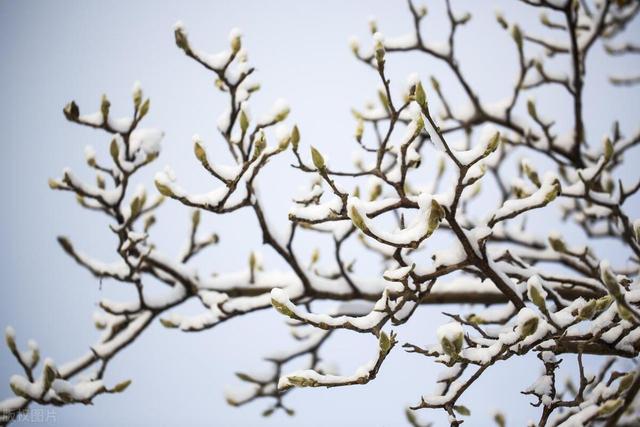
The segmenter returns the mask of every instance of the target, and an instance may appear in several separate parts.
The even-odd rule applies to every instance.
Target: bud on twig
[[[119,383],[114,386],[113,389],[109,390],[113,393],[120,393],[124,391],[128,388],[132,381],[130,380],[126,380],[124,381]]]
[[[240,51],[241,47],[241,33],[239,29],[235,28],[233,29],[232,29],[229,35],[230,44],[231,50],[233,54],[237,54]]]
[[[291,132],[291,143],[294,151],[297,151],[298,149],[300,139],[300,135],[299,128],[295,124]]]
[[[445,354],[446,354],[455,360],[458,356],[462,349],[464,337],[464,332],[461,324],[457,322],[453,322],[443,325],[438,328],[437,333],[440,343]]]
[[[522,50],[523,44],[523,38],[522,33],[518,25],[514,24],[512,27],[511,34],[519,50]]]
[[[415,94],[414,92],[415,99],[418,104],[423,110],[426,109],[427,105],[426,94],[423,87],[421,82],[418,82],[415,87]]]
[[[66,105],[63,110],[63,112],[65,116],[68,120],[74,121],[78,119],[79,117],[79,109],[75,101],[72,101]]]
[[[102,96],[100,110],[103,118],[103,122],[106,124],[108,121],[109,112],[110,108],[110,102],[104,93]]]
[[[437,228],[444,217],[445,216],[445,212],[441,205],[433,198],[431,201],[431,207],[429,217],[427,223],[428,228],[427,229],[427,237],[431,235]]]
[[[355,206],[351,206],[350,211],[349,209],[350,217],[354,225],[362,231],[366,233],[368,231],[368,227],[367,227],[364,219],[361,215],[360,213]]]
[[[17,352],[17,348],[15,340],[15,331],[11,326],[7,326],[5,330],[5,339],[7,346],[13,353]]]
[[[312,146],[310,147],[312,158],[312,160],[315,167],[318,171],[323,172],[325,171],[326,167],[324,158],[320,152]]]

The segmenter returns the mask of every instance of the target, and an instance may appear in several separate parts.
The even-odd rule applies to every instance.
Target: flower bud
[[[110,102],[104,93],[102,96],[100,110],[103,118],[103,122],[107,124],[109,114],[110,106]]]
[[[313,147],[310,147],[312,158],[313,163],[316,168],[318,171],[323,172],[326,168],[325,162],[324,158],[320,152],[312,146]]]
[[[79,117],[79,109],[75,101],[72,101],[66,105],[63,110],[63,112],[67,120],[74,121],[78,119]]]
[[[560,182],[558,180],[554,180],[553,184],[553,188],[546,194],[544,199],[545,203],[549,203],[557,198],[558,195],[560,194],[561,188]]]
[[[578,318],[581,320],[588,320],[592,318],[596,311],[597,305],[597,301],[594,299],[592,299],[579,310]]]
[[[535,120],[539,119],[538,118],[537,113],[536,106],[533,100],[531,99],[530,98],[527,102],[527,110],[530,116]]]
[[[540,288],[539,282],[531,280],[534,278],[531,278],[528,282],[528,295],[530,300],[543,312],[547,311],[546,306],[545,297],[542,293]]]
[[[194,138],[194,153],[196,157],[201,163],[201,164],[206,167],[209,165],[205,149],[203,148],[200,140],[195,137]]]
[[[605,163],[610,161],[613,156],[614,152],[614,148],[612,143],[610,139],[609,138],[605,138],[604,143],[604,147],[603,152],[604,150]]]
[[[357,122],[356,126],[355,137],[358,142],[361,142],[364,130],[364,122],[362,119],[358,119]]]
[[[629,372],[622,377],[619,382],[618,391],[617,389],[617,394],[620,395],[629,389],[633,383],[635,379],[635,374],[631,372]]]
[[[247,115],[245,111],[241,109],[240,116],[240,124],[241,130],[243,134],[246,133],[247,130],[249,126],[249,120]]]
[[[350,210],[349,211],[350,217],[354,225],[361,230],[366,233],[368,231],[368,227],[367,227],[364,219],[359,212],[355,206],[351,206]]]
[[[359,43],[358,39],[354,36],[349,39],[349,45],[352,52],[357,56],[359,52]]]
[[[390,351],[393,345],[395,340],[393,334],[393,332],[391,336],[388,335],[383,331],[380,332],[379,340],[379,344],[380,352],[385,355]]]
[[[561,236],[551,235],[547,238],[553,250],[560,253],[566,253],[569,251],[568,250],[564,241]]]
[[[495,151],[498,147],[500,140],[500,133],[496,132],[490,139],[487,145],[487,147],[484,153],[484,156],[487,156]]]
[[[421,82],[418,82],[415,87],[414,97],[419,106],[424,110],[427,106],[426,94],[423,87]]]
[[[112,158],[115,163],[118,163],[119,153],[119,147],[116,139],[115,138],[111,140],[110,149],[110,154]]]
[[[198,209],[194,209],[191,216],[191,220],[193,229],[195,229],[199,226],[201,218],[201,211]]]
[[[523,338],[525,338],[535,333],[538,327],[539,320],[538,317],[532,317],[524,322],[521,326],[521,334]]]
[[[620,286],[617,279],[611,270],[607,261],[603,261],[600,265],[601,280],[605,285],[610,294],[617,300],[621,299],[622,295],[621,296]]]
[[[596,416],[604,417],[612,414],[619,408],[624,404],[624,400],[620,398],[616,399],[611,399],[606,401],[599,409]]]
[[[241,33],[239,29],[235,28],[233,29],[232,29],[229,35],[230,44],[231,48],[233,54],[237,54],[240,51],[241,47]]]
[[[462,349],[464,337],[464,332],[461,324],[457,322],[453,322],[440,326],[437,331],[437,335],[444,352],[453,359],[457,358]]]
[[[111,391],[113,393],[120,393],[124,391],[128,388],[132,381],[130,380],[126,380],[124,381],[119,383],[115,385]]]
[[[382,187],[380,183],[375,183],[377,184],[374,184],[370,192],[370,193],[369,197],[370,201],[375,201],[382,193]]]
[[[300,138],[300,133],[298,128],[297,125],[294,125],[292,130],[291,133],[291,143],[294,151],[297,151],[298,149]]]
[[[431,235],[437,228],[444,217],[445,216],[445,212],[441,205],[433,198],[431,201],[431,207],[429,217],[427,223],[427,237]]]
[[[511,34],[519,50],[521,50],[523,46],[523,38],[522,33],[519,27],[519,26],[514,24],[512,27]]]
[[[175,195],[174,194],[170,187],[156,180],[155,183],[156,187],[160,193],[164,196],[168,197],[172,197]]]
[[[150,100],[148,97],[142,104],[142,105],[140,108],[139,117],[140,119],[144,117],[148,112],[150,107]]]
[[[11,326],[7,326],[5,330],[5,339],[7,346],[11,351],[15,353],[17,350],[17,348],[15,340],[15,331]]]

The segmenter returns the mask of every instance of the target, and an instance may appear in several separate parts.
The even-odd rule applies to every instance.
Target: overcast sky
[[[88,178],[82,149],[89,143],[105,154],[109,136],[66,123],[61,108],[73,98],[87,112],[96,110],[102,93],[108,94],[117,116],[130,112],[130,89],[137,79],[152,101],[146,124],[166,131],[161,158],[140,177],[151,190],[153,173],[169,163],[188,189],[206,190],[211,183],[192,157],[191,135],[200,134],[221,157],[225,148],[216,133],[216,119],[228,101],[213,86],[214,78],[175,47],[171,25],[182,19],[195,45],[212,52],[226,48],[229,29],[239,26],[262,89],[251,106],[255,115],[267,110],[275,99],[283,97],[292,105],[291,119],[299,124],[305,146],[314,145],[339,165],[348,164],[353,148],[354,122],[349,109],[376,97],[377,75],[353,59],[347,41],[353,33],[368,45],[367,17],[377,15],[382,33],[396,35],[408,32],[412,23],[404,1],[292,1],[71,1],[49,2],[0,0],[1,97],[0,102],[0,182],[3,202],[0,211],[0,268],[4,279],[0,287],[0,325],[14,325],[20,344],[33,337],[40,343],[42,353],[61,363],[83,354],[98,337],[90,318],[102,296],[130,296],[115,283],[100,283],[61,252],[54,238],[66,234],[83,251],[113,261],[115,242],[104,218],[81,209],[69,194],[49,191],[46,181],[67,166]],[[55,409],[59,425],[146,425],[285,426],[402,425],[404,408],[432,390],[439,367],[424,358],[394,350],[376,380],[369,385],[335,389],[297,390],[287,399],[298,414],[292,419],[281,413],[269,419],[262,418],[263,401],[240,409],[227,406],[222,395],[226,386],[239,386],[233,372],[260,366],[262,356],[291,344],[281,318],[271,311],[254,314],[199,334],[184,334],[155,325],[111,363],[105,379],[109,385],[131,377],[133,384],[124,395],[98,397],[94,406]],[[509,19],[535,20],[537,12],[502,1],[463,1],[453,1],[458,10],[473,10],[475,17],[457,40],[463,70],[487,101],[498,101],[510,93],[514,70],[513,43],[495,24],[492,11],[500,6]],[[638,60],[606,60],[598,45],[590,59],[585,115],[590,139],[596,144],[618,117],[627,133],[638,127],[639,90],[612,88],[605,81],[609,69],[624,74],[640,69]],[[539,365],[529,359],[505,363],[470,389],[462,402],[477,416],[465,426],[487,426],[495,408],[504,408],[512,425],[522,425],[536,413],[518,392],[537,379]],[[207,271],[226,272],[245,267],[248,251],[260,248],[261,236],[251,215],[240,214],[227,218],[204,217],[204,226],[221,234],[221,244],[196,260]],[[306,182],[283,161],[274,162],[261,185],[271,221],[282,228],[295,187]],[[372,341],[344,331],[327,347],[325,356],[346,374],[371,358]],[[169,201],[163,208],[154,238],[168,253],[178,253],[186,236],[189,211]],[[446,90],[451,79],[442,65],[415,55],[391,56],[388,65],[398,93],[410,72],[417,71],[422,79],[437,74]],[[436,326],[445,321],[438,307],[421,310],[401,332],[400,338],[422,344],[434,342]],[[549,92],[536,94],[546,113],[558,118],[562,129],[571,125],[569,100]],[[447,33],[441,0],[428,1],[427,38],[443,41]],[[0,349],[0,399],[9,396],[8,378],[19,370],[6,348]],[[265,267],[281,267],[275,257],[265,249]],[[441,413],[421,412],[422,419],[443,422]],[[637,41],[640,27],[634,23],[627,36]],[[301,250],[310,250],[316,243],[308,239]],[[451,86],[454,99],[459,99],[458,89]],[[637,201],[631,207],[639,214]]]

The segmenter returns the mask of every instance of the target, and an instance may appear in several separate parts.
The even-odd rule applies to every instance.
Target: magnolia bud
[[[605,162],[606,162],[610,161],[613,156],[614,152],[614,148],[612,143],[610,139],[607,137],[604,141],[604,147],[603,151],[604,151]]]
[[[624,400],[620,398],[616,399],[611,399],[606,401],[598,410],[597,415],[602,417],[607,416],[612,414],[619,408],[624,404]]]
[[[110,148],[110,154],[114,162],[118,163],[119,151],[119,147],[116,139],[115,138],[111,141]]]
[[[470,416],[471,414],[470,410],[466,407],[462,405],[457,405],[452,408],[456,411],[456,412],[463,416]]]
[[[608,308],[613,301],[613,299],[610,295],[606,295],[596,300],[596,312],[600,312]]]
[[[358,142],[361,142],[364,130],[364,122],[362,119],[358,119],[356,126],[355,137]]]
[[[629,309],[622,304],[621,303],[617,303],[617,310],[620,317],[622,319],[629,322],[633,319],[633,315]]]
[[[381,195],[382,191],[382,187],[380,183],[376,183],[372,188],[370,192],[370,201],[374,201]]]
[[[441,205],[434,199],[431,199],[431,207],[429,217],[427,223],[428,228],[427,229],[427,236],[429,236],[436,230],[444,216],[445,216],[445,212]]]
[[[181,23],[177,23],[174,28],[174,33],[176,45],[186,53],[190,52],[190,48],[188,42],[187,35],[183,28]]]
[[[453,322],[448,324],[443,325],[438,328],[437,333],[440,343],[444,352],[453,359],[457,358],[462,349],[464,337],[464,332],[461,324],[457,322]]]
[[[240,51],[241,47],[241,34],[239,29],[235,28],[230,32],[229,36],[231,49],[233,54],[237,54]]]
[[[593,299],[592,299],[579,310],[579,314],[578,315],[579,319],[584,320],[588,320],[592,318],[596,311],[597,305],[597,301]]]
[[[557,197],[560,193],[561,189],[560,183],[558,180],[554,180],[553,184],[553,188],[546,194],[544,199],[545,203],[549,203],[557,198]]]
[[[300,138],[300,133],[298,128],[297,125],[294,125],[292,130],[291,133],[291,143],[294,151],[297,151],[298,149]]]
[[[132,200],[130,207],[131,213],[131,218],[136,218],[141,211],[143,206],[143,203],[141,199],[142,198],[136,197]]]
[[[496,12],[495,14],[496,20],[504,30],[508,28],[508,24],[505,19],[501,12]]]
[[[381,34],[376,32],[374,35],[375,45],[375,56],[378,67],[382,67],[384,64],[385,48],[383,42],[383,38]]]
[[[618,301],[621,297],[620,286],[616,278],[606,262],[602,262],[600,266],[601,274],[601,279],[607,288],[610,294]]]
[[[620,379],[618,388],[617,392],[619,396],[620,395],[630,388],[633,383],[635,378],[635,374],[631,372],[625,375]]]
[[[312,158],[313,163],[316,168],[317,169],[321,172],[323,172],[326,168],[325,161],[321,153],[316,149],[312,146],[313,147],[310,147]]]
[[[140,109],[139,116],[139,118],[141,118],[145,116],[148,112],[150,107],[150,100],[148,97],[143,103]]]
[[[530,98],[527,102],[527,109],[529,114],[533,119],[537,120],[538,116],[537,115],[536,107],[534,101],[531,99]]]
[[[205,149],[202,147],[201,142],[196,138],[194,138],[194,153],[197,159],[200,161],[202,165],[206,167],[208,165],[208,161]]]
[[[359,52],[359,43],[358,39],[354,36],[349,39],[349,45],[352,52],[357,56]]]
[[[521,50],[523,46],[523,37],[520,29],[519,26],[514,24],[511,31],[511,34],[519,50]]]
[[[179,324],[171,320],[163,318],[159,318],[160,322],[165,328],[172,329],[176,328],[180,325]]]
[[[135,82],[132,91],[132,96],[135,108],[138,110],[142,101],[142,91],[141,87],[140,82]]]
[[[102,96],[100,110],[103,118],[103,122],[107,124],[109,114],[110,106],[110,102],[104,93]]]
[[[484,156],[487,156],[492,153],[496,150],[499,144],[500,140],[500,133],[496,132],[490,139],[487,145],[487,147],[484,153]]]
[[[57,189],[61,188],[61,186],[59,182],[54,179],[50,178],[48,180],[48,185],[50,189]]]
[[[59,236],[57,239],[59,244],[60,244],[64,251],[68,254],[73,254],[73,247],[67,237],[63,236]]]
[[[545,299],[536,285],[530,285],[528,288],[528,292],[530,300],[542,311],[546,311],[546,304]]]
[[[56,377],[56,373],[53,364],[50,360],[46,360],[44,365],[43,374],[43,384],[44,390],[49,390],[52,384]]]
[[[350,213],[350,217],[354,225],[361,230],[366,233],[368,231],[368,227],[367,227],[364,219],[359,212],[355,206],[351,206],[349,213]]]
[[[199,226],[201,217],[201,212],[199,209],[195,209],[192,213],[191,220],[193,229],[195,229]]]
[[[79,114],[79,109],[75,101],[72,101],[66,105],[63,110],[63,112],[65,116],[68,120],[74,121],[78,119],[80,112]]]
[[[310,264],[312,265],[316,264],[319,260],[320,256],[320,253],[318,249],[316,248],[315,247],[311,255],[311,259]]]
[[[568,250],[565,243],[561,237],[560,236],[550,235],[548,238],[550,244],[553,250],[557,252],[563,253],[567,253],[569,251]]]
[[[525,338],[535,333],[538,327],[539,320],[538,317],[532,317],[524,322],[521,326],[521,334],[523,338]]]
[[[374,34],[378,32],[378,27],[375,18],[371,17],[369,20],[368,25],[369,23],[369,27],[371,34]]]
[[[240,115],[240,126],[243,133],[243,134],[246,133],[247,130],[249,126],[249,120],[245,111],[243,110],[241,110]]]
[[[394,341],[393,332],[390,338],[387,334],[383,331],[380,332],[379,341],[379,345],[380,351],[381,353],[386,355],[391,349],[394,343]]]
[[[169,197],[173,197],[174,194],[170,187],[164,184],[163,184],[156,180],[155,183],[156,187],[160,193],[164,196]]]
[[[271,301],[272,306],[280,313],[288,317],[293,317],[294,315],[293,311],[292,311],[285,305],[276,300],[276,299],[272,298]]]
[[[426,94],[423,87],[421,82],[418,82],[415,87],[414,97],[419,106],[424,110],[427,106]]]
[[[125,381],[119,383],[115,385],[113,389],[110,391],[113,393],[120,393],[127,389],[131,383],[133,381],[129,380],[125,380]]]
[[[15,340],[15,331],[11,326],[7,326],[5,330],[5,339],[7,346],[11,351],[15,353],[17,350],[17,348]]]

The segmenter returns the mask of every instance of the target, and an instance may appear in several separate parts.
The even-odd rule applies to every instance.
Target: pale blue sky
[[[105,282],[101,290],[97,281],[62,253],[54,237],[67,234],[81,249],[112,260],[113,239],[103,218],[79,208],[71,195],[49,191],[46,182],[68,165],[87,178],[82,148],[89,143],[105,153],[108,136],[66,123],[61,111],[65,103],[74,98],[84,111],[95,111],[102,93],[109,94],[114,111],[124,115],[130,111],[130,87],[138,79],[153,102],[146,124],[166,131],[161,158],[140,177],[151,188],[153,172],[170,163],[187,187],[202,191],[210,184],[192,157],[191,136],[197,132],[210,143],[220,143],[215,152],[222,156],[225,149],[216,135],[215,120],[228,101],[213,88],[213,77],[175,48],[171,26],[179,19],[185,23],[194,44],[212,52],[226,47],[228,30],[239,26],[262,88],[251,108],[257,116],[279,97],[288,99],[292,108],[291,118],[300,125],[304,144],[318,147],[338,164],[345,165],[351,157],[354,124],[349,109],[375,97],[378,76],[353,59],[346,40],[354,33],[367,45],[367,16],[377,15],[382,33],[401,34],[410,30],[411,21],[404,1],[194,1],[73,1],[49,2],[1,0],[0,5],[1,98],[0,103],[0,179],[4,202],[0,214],[0,266],[4,279],[0,289],[0,325],[14,325],[21,343],[35,337],[44,354],[61,363],[85,352],[98,336],[90,321],[97,300],[106,295],[127,295],[116,285]],[[239,409],[228,406],[222,397],[225,386],[238,384],[232,372],[257,366],[263,355],[290,344],[280,318],[273,312],[261,312],[194,336],[154,326],[112,363],[105,379],[112,384],[129,377],[135,381],[125,395],[100,397],[93,406],[56,409],[59,425],[123,425],[308,426],[402,426],[404,406],[417,402],[420,395],[432,391],[438,367],[425,359],[394,350],[377,380],[367,386],[295,391],[288,400],[299,414],[291,419],[280,413],[269,419],[261,418],[262,402]],[[531,12],[508,1],[458,1],[458,10],[473,7],[478,13],[458,40],[464,71],[486,100],[497,101],[509,93],[514,67],[512,41],[494,24],[493,7],[501,7],[509,18],[535,19]],[[596,144],[616,116],[627,133],[638,127],[639,91],[611,88],[605,81],[608,68],[625,73],[640,69],[638,59],[607,62],[597,46],[589,64],[595,70],[588,80],[586,113],[588,130]],[[495,407],[507,408],[512,425],[523,425],[533,414],[528,399],[517,393],[536,379],[538,366],[521,360],[508,363],[473,386],[463,401],[477,417],[464,425],[486,426]],[[251,215],[242,214],[227,218],[204,218],[205,226],[219,232],[223,242],[200,258],[198,264],[218,272],[244,268],[248,251],[260,247],[260,236]],[[283,160],[274,163],[261,185],[273,223],[283,226],[293,189],[302,182]],[[171,201],[164,206],[154,237],[170,254],[178,251],[186,234],[189,212]],[[324,353],[346,372],[369,359],[371,341],[342,332]],[[388,63],[393,81],[402,87],[409,73],[416,70],[424,80],[434,72],[446,87],[450,81],[441,65],[414,55],[391,57]],[[426,308],[402,330],[401,339],[423,344],[435,341],[435,326],[444,321],[439,308]],[[428,37],[444,39],[446,26],[441,1],[429,1]],[[570,115],[568,99],[541,92],[538,96],[549,114],[566,120]],[[8,377],[19,370],[4,346],[0,350],[0,399],[9,396]],[[422,412],[422,419],[444,420],[438,412]],[[638,39],[640,26],[633,24],[628,37]],[[265,253],[267,267],[279,264],[271,254]]]

